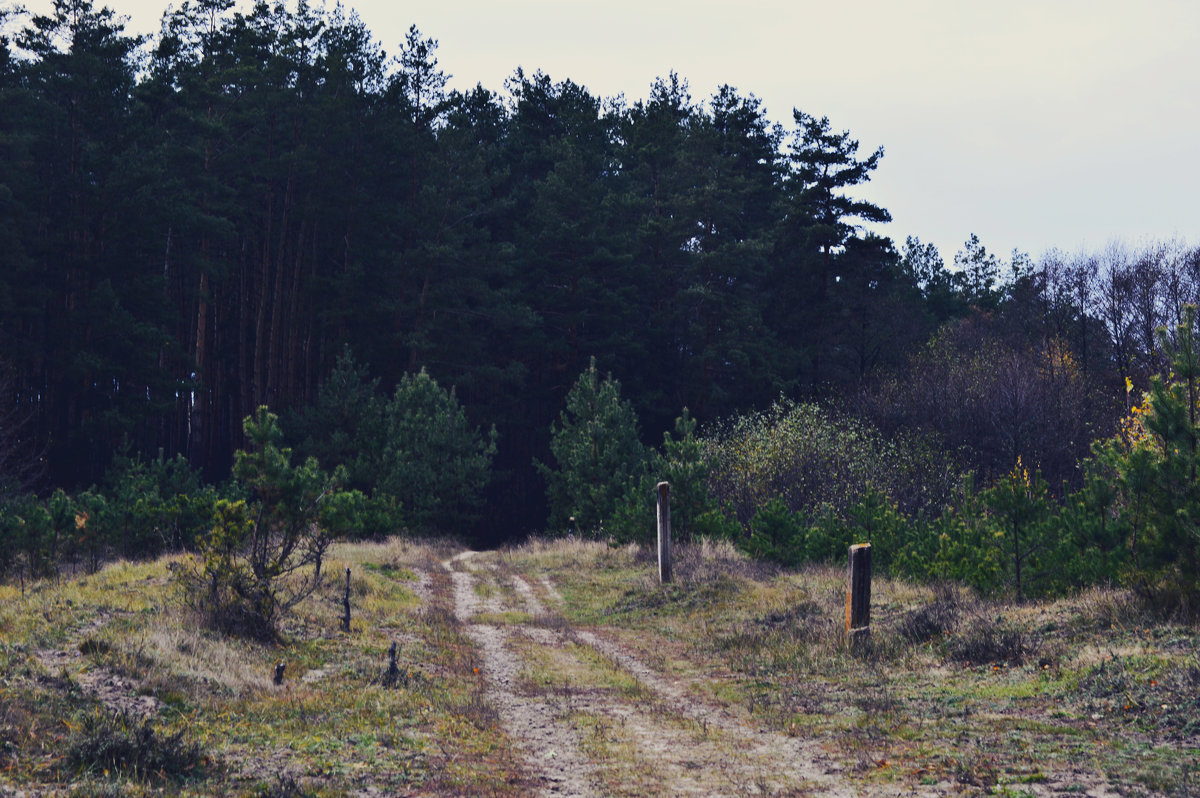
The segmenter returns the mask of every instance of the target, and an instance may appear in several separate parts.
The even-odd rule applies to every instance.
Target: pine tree
[[[486,437],[470,426],[453,390],[445,390],[423,369],[415,375],[405,375],[384,410],[383,439],[377,478],[376,489],[395,497],[399,501],[408,524],[415,531],[455,534],[470,532],[481,517],[483,494],[490,479],[490,466],[496,451],[497,433],[494,426]]]
[[[891,221],[888,211],[868,201],[853,198],[845,192],[868,181],[884,155],[882,146],[862,160],[858,156],[859,141],[852,139],[848,131],[834,133],[828,117],[817,118],[796,109],[788,171],[783,186],[786,206],[775,241],[776,253],[772,308],[768,319],[797,357],[793,367],[807,378],[812,388],[836,376],[830,365],[830,353],[840,343],[833,327],[838,321],[841,299],[836,292],[845,267],[863,268],[863,261],[843,263],[842,255],[851,239],[859,235],[863,224]]]
[[[602,535],[604,525],[645,472],[650,454],[639,438],[637,417],[631,405],[620,397],[620,383],[610,376],[601,378],[593,357],[588,368],[581,374],[567,396],[566,407],[552,426],[550,448],[556,464],[556,469],[539,462],[535,464],[545,480],[550,513],[547,530],[554,534],[566,532],[568,518],[573,517],[580,533],[596,536]]]

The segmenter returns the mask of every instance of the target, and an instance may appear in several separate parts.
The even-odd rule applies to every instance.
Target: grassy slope
[[[173,561],[113,565],[92,576],[36,585],[23,596],[15,586],[0,589],[0,785],[55,787],[80,795],[149,793],[160,787],[195,794],[295,794],[296,784],[322,794],[340,794],[374,784],[387,793],[522,795],[522,765],[483,703],[472,649],[446,605],[447,580],[434,549],[397,542],[387,545],[340,545],[325,565],[333,575],[352,567],[354,619],[350,635],[340,633],[340,593],[334,584],[325,595],[311,597],[285,625],[286,645],[272,646],[228,640],[197,629],[168,574]],[[98,702],[82,684],[96,671],[160,698],[161,706],[153,721],[160,739],[181,728],[207,755],[193,769],[165,779],[73,764],[69,752],[81,735],[81,721]],[[392,690],[380,685],[390,641],[399,641],[400,686]],[[429,574],[428,600],[418,600],[416,570]],[[271,678],[276,661],[286,662],[284,685],[276,687]]]
[[[841,628],[845,572],[837,567],[782,573],[752,565],[725,549],[692,547],[679,556],[677,584],[659,587],[650,552],[555,542],[484,555],[494,577],[478,586],[508,608],[484,619],[500,626],[596,629],[658,673],[687,686],[698,702],[725,706],[781,733],[816,739],[849,778],[869,789],[927,784],[949,792],[1019,795],[1045,788],[1187,795],[1200,792],[1200,635],[1194,627],[1151,621],[1122,593],[1101,590],[1052,604],[981,605],[960,593],[875,580],[872,651],[863,657],[847,653]],[[352,633],[339,632],[340,596],[336,585],[302,605],[284,630],[288,643],[276,647],[228,640],[197,630],[169,575],[176,560],[111,566],[94,575],[0,590],[0,787],[121,795],[167,791],[201,794],[343,794],[375,787],[385,794],[526,795],[533,789],[529,771],[483,692],[482,661],[452,611],[449,577],[440,564],[450,551],[396,541],[385,545],[338,545],[326,567],[335,575],[354,569]],[[202,756],[179,758],[175,773],[147,774],[85,761],[101,736],[87,718],[112,713],[102,706],[140,694],[158,699],[151,721],[159,741],[179,732]],[[520,649],[528,695],[591,690],[636,703],[649,697],[639,681],[585,645],[544,646],[531,635]],[[581,736],[583,748],[612,794],[670,793],[669,767],[657,777],[638,762],[639,753],[604,716],[566,702],[563,709]],[[504,577],[520,572],[550,605],[546,576],[566,601],[551,617],[530,617]],[[401,685],[391,690],[380,684],[390,641],[400,642]],[[278,660],[287,662],[284,686],[270,683]],[[664,711],[664,727],[689,723]]]

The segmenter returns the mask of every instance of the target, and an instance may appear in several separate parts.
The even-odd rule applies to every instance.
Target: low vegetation
[[[477,621],[512,630],[523,672],[521,692],[549,703],[574,730],[596,781],[613,794],[669,793],[675,767],[668,753],[645,750],[641,730],[588,703],[588,695],[651,713],[652,726],[690,734],[721,751],[727,735],[656,692],[656,678],[681,686],[687,702],[817,747],[839,777],[867,794],[919,787],[940,794],[1035,794],[1036,785],[1077,793],[1101,786],[1129,794],[1193,795],[1200,778],[1200,629],[1157,615],[1130,591],[1098,588],[1055,600],[1010,603],[985,600],[965,587],[876,579],[870,648],[856,655],[848,651],[843,626],[844,570],[824,565],[790,569],[749,559],[730,544],[703,542],[679,548],[675,584],[657,585],[652,550],[562,539],[535,543],[481,557],[479,592],[488,603]],[[165,789],[189,794],[340,795],[368,789],[429,795],[524,795],[535,789],[526,757],[487,690],[488,663],[455,615],[445,547],[396,540],[330,546],[326,568],[352,571],[352,631],[340,632],[341,597],[332,584],[308,596],[281,620],[278,639],[269,642],[222,635],[195,623],[182,593],[187,557],[110,565],[91,575],[0,586],[0,782],[14,789],[55,790],[74,795],[147,795]],[[512,575],[536,586],[548,609],[533,613],[512,590]],[[586,634],[599,635],[626,653],[591,648]],[[388,679],[390,644],[396,643],[398,675]],[[281,686],[271,680],[278,663],[284,664]]]
[[[447,606],[447,581],[438,561],[445,551],[395,540],[386,544],[336,544],[327,555],[326,568],[340,573],[352,569],[352,632],[340,633],[340,597],[330,585],[303,598],[280,622],[278,638],[271,642],[224,635],[199,624],[185,597],[186,584],[178,578],[192,564],[178,556],[145,563],[116,562],[88,576],[0,587],[0,773],[0,784],[18,789],[55,790],[74,795],[149,795],[164,790],[194,794],[337,795],[369,783],[389,793],[521,795],[521,768],[494,717],[481,702],[475,654]],[[385,685],[389,646],[398,642],[399,680]],[[283,663],[283,683],[275,686],[272,674]]]
[[[1106,782],[1124,794],[1188,795],[1200,785],[1200,746],[1195,729],[1200,710],[1192,684],[1198,675],[1200,634],[1194,625],[1166,621],[1129,591],[1097,587],[1061,599],[1015,603],[982,599],[971,590],[944,583],[930,587],[892,579],[877,579],[874,586],[871,645],[864,657],[848,650],[843,624],[845,568],[811,565],[795,571],[749,561],[729,545],[685,546],[677,562],[677,582],[657,586],[651,550],[560,542],[526,546],[507,554],[506,561],[522,572],[551,576],[563,594],[569,623],[607,628],[664,674],[687,684],[696,698],[744,711],[776,731],[818,741],[862,788],[932,786],[941,794],[1036,794],[1032,785],[1047,784],[1059,792],[1084,792]]]

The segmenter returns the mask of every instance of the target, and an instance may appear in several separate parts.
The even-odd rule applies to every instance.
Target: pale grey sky
[[[508,0],[448,0],[407,5],[389,0],[357,0],[344,4],[356,10],[390,55],[396,53],[410,23],[439,42],[438,59],[455,89],[481,85],[499,92],[517,67],[575,81],[604,97],[623,94],[630,103],[644,97],[653,79],[674,70],[689,82],[694,99],[706,99],[723,83],[760,97],[772,119],[789,125],[793,108],[830,119],[835,129],[849,129],[865,155],[881,144],[887,151],[873,180],[857,193],[889,209],[895,220],[879,230],[901,243],[908,234],[936,244],[947,262],[974,231],[988,249],[1006,257],[1014,247],[1038,256],[1047,249],[1098,249],[1116,237],[1130,243],[1174,237],[1200,244],[1200,4],[1190,0],[841,0]],[[168,0],[110,0],[112,10],[131,17],[131,30],[154,32]],[[50,0],[26,0],[35,12],[49,9]]]

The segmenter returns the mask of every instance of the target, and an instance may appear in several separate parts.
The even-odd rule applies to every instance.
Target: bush
[[[103,497],[90,491],[73,497],[61,489],[57,489],[43,501],[32,495],[16,497],[0,506],[0,564],[4,571],[15,570],[23,577],[38,578],[57,574],[60,562],[89,557],[94,563],[103,544],[102,524],[95,522],[105,504]]]
[[[356,363],[348,345],[339,356],[330,375],[320,386],[314,403],[288,419],[288,429],[293,430],[298,442],[297,451],[304,457],[312,456],[327,467],[345,466],[348,476],[348,486],[370,493],[377,485],[384,441],[384,415],[385,397],[379,396],[379,379],[370,379],[368,366]]]
[[[673,540],[685,542],[702,535],[722,537],[729,526],[718,521],[723,518],[717,503],[708,491],[709,465],[704,455],[703,443],[696,435],[696,423],[685,406],[675,422],[674,435],[670,432],[664,433],[662,453],[654,458],[652,469],[658,479],[667,481],[670,486],[671,519]]]
[[[661,480],[669,483],[672,540],[683,543],[703,537],[734,540],[740,537],[741,528],[724,514],[708,492],[708,464],[704,458],[702,442],[695,436],[696,422],[685,407],[675,423],[675,431],[664,433],[662,452],[649,452],[647,469],[635,479],[614,510],[604,531],[614,543],[646,543],[654,540],[657,532],[657,485]]]
[[[54,552],[53,540],[54,528],[51,516],[45,505],[32,495],[23,495],[10,500],[0,507],[0,552],[5,572],[15,572],[22,577],[38,578],[53,575],[57,564],[53,558]]]
[[[1038,654],[1039,643],[1024,630],[1017,626],[981,612],[972,614],[967,623],[962,625],[963,631],[946,639],[946,649],[948,657],[955,661],[968,664],[995,664],[1021,665]]]
[[[329,465],[345,466],[348,485],[364,493],[360,527],[352,531],[356,537],[395,534],[403,525],[422,532],[467,533],[482,518],[483,494],[490,480],[497,435],[494,426],[486,436],[470,426],[453,389],[445,390],[423,369],[415,375],[404,374],[390,400],[378,395],[378,380],[368,380],[366,367],[355,363],[348,349],[340,356],[330,377],[322,385],[315,403],[294,418],[302,439],[301,450]]]
[[[95,771],[119,771],[144,781],[153,777],[180,778],[193,774],[203,765],[205,757],[200,744],[186,741],[184,728],[165,736],[157,733],[148,720],[142,722],[125,712],[115,713],[98,707],[81,716],[68,744],[68,761],[77,768]]]
[[[805,531],[799,514],[791,512],[783,500],[777,497],[768,501],[750,520],[750,535],[745,547],[751,556],[793,566],[805,560]]]
[[[148,461],[121,455],[113,459],[104,493],[92,488],[72,495],[59,488],[43,500],[31,495],[15,497],[0,506],[0,575],[18,568],[32,577],[53,575],[61,563],[85,563],[93,570],[114,553],[129,558],[155,557],[165,551],[192,547],[211,526],[218,491],[202,482],[200,476],[181,455],[169,460]]]
[[[217,491],[204,483],[200,474],[181,454],[169,459],[148,460],[118,454],[108,472],[103,513],[98,519],[107,543],[123,556],[131,558],[155,556],[166,550],[179,550],[193,547],[211,525],[214,505],[218,497]]]
[[[983,501],[968,477],[963,480],[954,504],[945,508],[940,517],[931,520],[915,519],[901,544],[897,547],[893,560],[892,571],[923,581],[954,580],[970,586],[983,593],[993,592],[1005,585],[1006,567],[1005,552],[995,544],[997,531],[992,524]]]
[[[694,519],[691,540],[734,541],[742,539],[742,527],[734,518],[718,508],[705,511]]]
[[[819,562],[844,560],[850,545],[870,542],[873,546],[873,567],[882,570],[887,569],[893,561],[896,552],[905,541],[912,523],[901,515],[896,506],[873,488],[868,488],[863,494],[840,510],[827,507],[813,519],[804,542],[803,556],[806,561]]]
[[[1200,498],[1200,342],[1195,325],[1196,306],[1188,306],[1172,336],[1163,328],[1158,329],[1160,344],[1172,367],[1170,379],[1152,378],[1150,390],[1142,405],[1134,409],[1117,436],[1094,446],[1094,458],[1088,466],[1097,482],[1112,485],[1111,502],[1099,501],[1102,510],[1114,513],[1127,539],[1129,562],[1123,580],[1160,608],[1178,610],[1190,615],[1200,613]],[[1104,529],[1103,518],[1094,528]]]
[[[710,467],[709,491],[715,500],[748,530],[750,519],[771,499],[779,497],[792,512],[802,512],[811,519],[828,512],[845,521],[845,509],[871,492],[887,499],[909,516],[940,506],[953,484],[953,470],[947,458],[914,437],[887,439],[866,424],[838,415],[816,404],[798,404],[781,398],[767,412],[746,414],[714,426],[704,440],[704,456]]]
[[[907,613],[898,624],[897,632],[901,638],[913,643],[921,643],[942,637],[953,632],[958,628],[963,612],[963,605],[960,595],[952,584],[943,582],[935,586],[934,599],[931,603]]]
[[[276,776],[274,781],[259,786],[252,794],[256,798],[315,798],[320,794],[316,791],[302,786],[292,775],[281,773]]]
[[[744,549],[753,557],[792,566],[808,562],[844,561],[850,546],[857,543],[871,543],[874,547],[874,567],[882,570],[888,567],[900,546],[907,544],[912,524],[890,503],[873,490],[868,490],[862,497],[845,507],[840,513],[829,507],[822,508],[815,516],[809,517],[803,512],[793,512],[779,496],[767,501],[749,521],[750,535],[742,538]],[[733,521],[727,521],[726,527],[737,527]]]
[[[990,540],[1004,551],[1000,558],[1018,599],[1029,593],[1047,593],[1052,580],[1052,571],[1060,566],[1049,557],[1056,549],[1054,537],[1056,526],[1051,523],[1054,508],[1045,482],[1036,470],[1031,474],[1018,457],[1014,467],[982,493],[982,498],[996,531]]]
[[[581,530],[595,536],[604,536],[612,545],[655,543],[657,536],[657,480],[651,472],[647,471],[632,479],[624,495],[615,504],[609,515],[601,521],[599,526],[593,529],[585,528]]]
[[[1057,594],[1084,587],[1117,584],[1128,567],[1129,555],[1126,526],[1115,508],[1116,491],[1113,484],[1085,463],[1084,484],[1078,491],[1067,493],[1048,520],[1048,531],[1051,547],[1044,559],[1054,565],[1045,572],[1048,591]]]
[[[277,595],[278,588],[277,575],[269,576],[261,565],[256,567],[265,575],[257,578],[251,560],[261,563],[264,558],[250,543],[254,536],[254,523],[249,516],[245,501],[219,500],[215,508],[213,527],[201,545],[202,569],[199,574],[187,574],[190,602],[201,614],[207,627],[226,634],[267,641],[275,639],[275,624],[280,607],[288,604]]]

